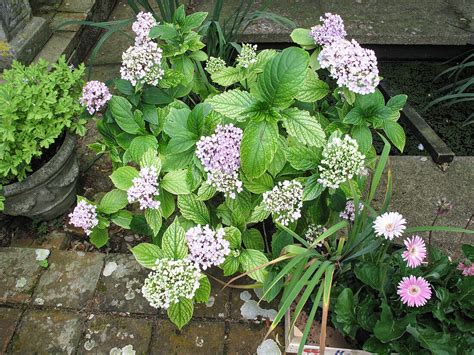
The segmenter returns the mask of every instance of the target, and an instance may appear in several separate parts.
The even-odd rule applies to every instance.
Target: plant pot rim
[[[39,169],[27,177],[22,181],[16,182],[3,186],[3,193],[4,197],[13,196],[30,190],[50,179],[52,175],[56,175],[67,161],[74,150],[76,145],[76,136],[66,131],[65,138],[56,154]]]

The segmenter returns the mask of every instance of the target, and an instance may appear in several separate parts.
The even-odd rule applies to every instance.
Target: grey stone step
[[[464,45],[472,42],[472,35],[474,15],[474,2],[467,0],[420,0],[416,1],[406,0],[393,1],[389,0],[279,0],[272,2],[268,10],[280,15],[288,17],[296,23],[298,27],[309,28],[317,24],[321,15],[327,12],[331,12],[341,15],[344,20],[349,37],[354,38],[361,43],[366,44],[419,45]],[[251,42],[284,43],[292,41],[289,36],[291,31],[267,20],[262,20],[251,26],[246,30],[241,40]],[[240,1],[224,1],[222,12],[222,20],[234,13]],[[212,12],[215,0],[205,0],[198,6],[199,10]],[[258,8],[265,0],[257,0],[255,8]]]

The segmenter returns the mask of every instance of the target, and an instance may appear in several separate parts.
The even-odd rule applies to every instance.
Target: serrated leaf
[[[185,230],[181,226],[176,218],[170,226],[166,230],[163,235],[162,242],[162,250],[165,257],[176,260],[180,259],[184,259],[187,255],[188,251],[185,234]]]
[[[318,184],[317,180],[319,176],[317,175],[311,175],[313,176],[309,177],[305,184],[303,191],[303,201],[310,201],[315,199],[318,198],[325,189],[325,187],[319,183]]]
[[[239,121],[243,121],[248,118],[253,106],[256,102],[255,98],[248,92],[235,89],[236,90],[231,90],[215,96],[205,101],[212,106],[214,110],[227,117]]]
[[[302,46],[315,46],[315,44],[314,40],[310,35],[310,29],[296,28],[291,32],[290,36],[294,43],[295,43]]]
[[[249,191],[256,194],[260,194],[267,191],[272,189],[273,187],[273,179],[269,174],[265,173],[264,174],[257,178],[250,179],[242,175],[242,180],[245,188]]]
[[[292,146],[288,147],[286,154],[286,158],[292,167],[298,170],[305,171],[314,169],[318,166],[321,159],[321,155],[313,149],[303,145],[299,144]]]
[[[98,209],[102,212],[108,214],[115,213],[127,206],[128,202],[127,193],[122,190],[114,189],[104,195],[99,204]]]
[[[121,227],[126,229],[130,229],[131,221],[132,223],[133,216],[131,212],[126,210],[121,210],[116,213],[112,215],[111,216],[111,221],[115,224]]]
[[[260,176],[266,171],[274,156],[277,146],[277,141],[279,136],[277,122],[263,120],[261,121],[250,121],[245,128],[241,144],[241,161],[242,169],[245,175],[250,178],[255,178]]]
[[[134,168],[129,166],[120,167],[114,171],[110,177],[115,187],[119,188],[118,189],[126,191],[133,186],[133,179],[139,176],[139,172]]]
[[[163,178],[161,182],[161,187],[172,194],[179,195],[192,193],[187,181],[187,170],[175,170],[167,173]]]
[[[159,175],[161,170],[161,161],[156,150],[152,149],[148,149],[143,153],[139,163],[141,167],[154,167],[156,171],[157,175]]]
[[[225,238],[228,242],[229,240],[230,248],[233,249],[239,249],[241,246],[241,234],[240,230],[236,228],[231,226],[232,227],[225,227],[224,229],[225,233],[224,240]]]
[[[154,267],[157,259],[165,258],[165,255],[161,249],[156,245],[148,243],[141,243],[131,249],[132,253],[139,264],[146,268],[150,269]]]
[[[141,130],[140,125],[135,121],[134,116],[132,112],[132,106],[128,100],[122,97],[118,96],[113,96],[108,105],[113,117],[120,128],[124,131],[130,134],[138,134]]]
[[[215,187],[211,185],[206,181],[199,187],[197,194],[197,198],[202,201],[206,201],[210,199],[215,195],[217,191]]]
[[[193,301],[185,298],[181,298],[179,302],[170,306],[167,311],[167,314],[171,322],[175,324],[180,331],[191,319],[194,311]]]
[[[144,215],[147,222],[156,237],[157,233],[158,234],[161,228],[162,224],[162,217],[161,208],[153,209],[147,208],[145,211]]]
[[[351,135],[357,142],[359,146],[360,152],[365,153],[371,148],[373,140],[372,133],[370,129],[364,124],[365,125],[355,126],[351,129]]]
[[[301,85],[305,78],[306,72],[309,62],[309,56],[307,52],[301,48],[291,47],[285,49],[280,53],[274,57],[266,64],[263,72],[258,78],[257,85],[252,87],[252,91],[258,99],[266,102],[271,106],[284,108],[289,106],[296,96]]]
[[[226,67],[224,68],[219,70],[211,75],[211,77],[212,81],[224,87],[229,86],[240,81],[243,77],[241,68],[233,67]]]
[[[311,103],[322,99],[329,94],[330,90],[328,84],[323,81],[318,79],[314,71],[312,70],[308,70],[306,75],[306,79],[301,87],[297,92],[296,99],[300,101],[305,102]]]
[[[397,148],[400,152],[403,152],[406,140],[406,136],[403,127],[396,122],[389,120],[385,120],[383,124],[383,129],[385,133],[389,139]]]
[[[246,249],[241,252],[239,259],[240,262],[244,271],[247,272],[254,269],[259,266],[268,262],[268,260],[264,254],[260,251],[252,249]],[[263,268],[258,270],[251,272],[247,275],[253,279],[259,282],[264,282],[267,271]]]
[[[249,220],[248,223],[256,223],[261,222],[268,218],[270,214],[262,203],[257,206],[253,210]]]
[[[211,291],[211,284],[207,276],[203,276],[199,281],[199,287],[196,291],[194,298],[194,301],[200,303],[204,303],[208,301]]]
[[[147,150],[157,150],[158,146],[157,140],[155,136],[151,135],[146,135],[144,136],[139,136],[134,138],[131,143],[127,151],[132,160],[136,163],[140,163],[142,157]]]
[[[96,248],[100,248],[107,244],[109,238],[107,230],[105,229],[97,228],[97,227],[92,230],[92,232],[89,237],[91,242]]]
[[[296,108],[291,108],[283,111],[282,115],[284,119],[283,124],[288,133],[302,143],[311,146],[320,147],[324,145],[325,141],[325,134],[320,124],[316,118],[312,116],[306,111],[300,110]]]
[[[232,255],[232,254],[227,256],[223,264],[220,265],[220,268],[223,270],[224,276],[227,276],[235,274],[239,269],[240,264],[239,259],[239,258]]]
[[[265,243],[264,242],[263,237],[259,231],[258,229],[252,228],[253,229],[248,229],[244,231],[242,235],[242,239],[244,246],[248,249],[253,249],[257,250],[264,251],[265,247]]]
[[[187,194],[178,196],[178,207],[180,211],[184,218],[191,220],[200,225],[205,225],[210,223],[210,215],[208,210],[204,202],[197,199],[196,195],[192,194]]]

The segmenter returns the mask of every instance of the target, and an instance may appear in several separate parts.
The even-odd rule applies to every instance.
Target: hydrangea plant
[[[83,228],[98,248],[108,242],[108,228],[111,223],[150,236],[150,243],[141,244],[132,250],[138,261],[152,270],[142,292],[153,306],[166,309],[171,320],[180,328],[191,319],[194,301],[205,302],[209,294],[205,273],[209,267],[218,266],[225,276],[241,273],[235,279],[247,275],[255,281],[254,287],[263,287],[264,300],[272,300],[282,293],[280,309],[271,329],[275,328],[300,293],[295,312],[297,316],[311,296],[313,306],[302,339],[303,346],[321,300],[323,308],[323,328],[320,345],[324,351],[325,325],[328,320],[333,280],[344,280],[342,274],[353,274],[354,264],[376,255],[386,255],[392,240],[404,232],[423,231],[437,228],[407,229],[402,215],[387,212],[391,193],[391,174],[385,200],[379,213],[373,208],[372,202],[386,166],[392,143],[402,152],[405,144],[405,133],[397,121],[406,100],[406,95],[398,95],[387,100],[376,87],[380,79],[374,53],[347,39],[342,20],[334,15],[326,14],[321,25],[310,30],[296,29],[291,36],[297,45],[280,51],[244,44],[233,66],[220,58],[207,58],[199,35],[195,31],[207,15],[203,12],[185,16],[183,8],[178,8],[171,23],[157,24],[148,14],[140,14],[133,28],[138,38],[124,57],[122,78],[113,82],[117,90],[97,124],[103,140],[92,145],[95,150],[109,155],[115,168],[110,178],[116,187],[97,202],[81,200],[71,222]],[[398,303],[426,304],[434,293],[414,271],[399,285]],[[409,249],[403,258],[414,267],[423,256],[423,248],[416,238],[408,242]],[[385,146],[378,159],[373,143],[373,134],[381,137]],[[153,48],[153,55],[142,56],[137,46]],[[328,68],[329,80],[320,80],[319,72]],[[206,61],[205,72],[197,64]]]

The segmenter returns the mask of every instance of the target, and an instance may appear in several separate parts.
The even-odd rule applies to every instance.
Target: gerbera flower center
[[[421,290],[420,289],[418,286],[412,285],[413,286],[409,287],[408,291],[410,295],[415,296],[419,294]]]
[[[387,223],[385,227],[386,231],[391,232],[394,230],[394,224],[390,223]]]
[[[413,247],[409,249],[409,254],[412,256],[414,256],[418,254],[418,252],[416,248],[417,247]]]

